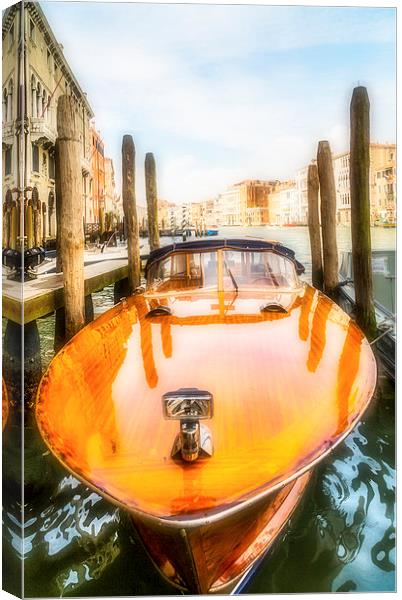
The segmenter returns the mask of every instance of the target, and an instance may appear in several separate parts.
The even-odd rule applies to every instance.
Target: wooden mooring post
[[[146,197],[147,203],[148,225],[149,241],[150,251],[152,251],[160,246],[159,236],[158,217],[157,194],[156,172],[155,159],[153,153],[147,153],[145,159],[145,175]]]
[[[319,187],[318,170],[316,164],[310,164],[308,168],[307,187],[308,185],[308,223],[312,263],[312,284],[315,288],[323,290],[323,274],[322,255],[321,234],[319,212]]]
[[[133,139],[131,135],[124,135],[122,145],[122,187],[123,207],[125,219],[128,253],[128,290],[131,295],[140,284],[140,270],[141,268],[139,242],[139,231],[136,207],[135,188],[135,148]]]
[[[320,189],[321,205],[321,223],[323,254],[323,270],[324,290],[326,294],[336,300],[338,293],[338,255],[336,233],[336,193],[332,157],[330,146],[328,141],[320,141],[318,145],[317,158],[317,163]]]
[[[58,224],[60,245],[58,250],[61,255],[64,286],[65,327],[65,335],[67,341],[85,325],[84,285],[84,242],[82,228],[83,217],[82,186],[80,155],[81,150],[76,110],[72,97],[63,95],[59,99],[57,109],[58,149],[58,162],[60,182],[59,191],[61,197],[60,220]]]
[[[373,302],[372,267],[371,262],[370,211],[370,187],[369,179],[370,157],[370,105],[366,87],[358,86],[353,91],[350,108],[350,183],[353,274],[355,294],[355,317],[357,322],[369,339],[374,339],[376,332],[376,321]]]

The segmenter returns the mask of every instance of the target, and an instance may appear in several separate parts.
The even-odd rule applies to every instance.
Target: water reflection
[[[264,562],[245,592],[250,593],[262,592],[273,593],[348,591],[395,591],[395,525],[394,502],[395,486],[394,453],[390,435],[393,430],[394,400],[392,387],[388,381],[381,379],[373,404],[364,418],[340,446],[317,467],[314,480],[303,501],[303,505],[289,524],[285,538]]]

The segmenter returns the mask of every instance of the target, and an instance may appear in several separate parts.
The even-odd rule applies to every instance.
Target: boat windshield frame
[[[157,259],[147,264],[146,270],[147,284],[147,293],[160,296],[207,292],[248,292],[252,291],[270,293],[298,292],[303,285],[298,276],[305,268],[294,259],[294,253],[280,251],[272,244],[262,246],[245,247],[219,244],[198,244],[194,243],[177,245],[164,252],[160,248]],[[261,256],[265,254],[272,256],[271,260]],[[204,260],[203,255],[209,255],[209,261]],[[276,271],[271,268],[274,264],[278,267]]]

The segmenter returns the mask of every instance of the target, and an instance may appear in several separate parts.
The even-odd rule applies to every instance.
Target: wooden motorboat
[[[395,380],[396,332],[396,291],[395,287],[396,273],[396,263],[395,250],[372,250],[372,270],[374,307],[377,325],[377,339],[375,346],[385,372],[391,379]],[[340,277],[341,281],[340,292],[341,305],[349,314],[353,313],[355,302],[355,291],[353,277],[353,260],[351,251],[343,251],[341,257]]]
[[[304,269],[291,251],[278,243],[253,240],[202,240],[163,247],[151,253],[146,268],[147,286],[108,311],[77,334],[56,356],[40,383],[36,407],[37,424],[49,448],[71,472],[107,498],[130,512],[134,525],[160,573],[177,588],[191,593],[230,592],[274,542],[299,502],[315,464],[332,450],[353,428],[370,401],[376,382],[376,364],[368,341],[348,316],[334,302],[299,279]]]

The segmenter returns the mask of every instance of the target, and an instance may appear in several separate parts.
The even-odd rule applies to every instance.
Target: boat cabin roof
[[[222,249],[254,251],[271,251],[292,261],[298,275],[304,273],[305,268],[300,262],[296,260],[294,251],[281,244],[280,242],[249,239],[202,239],[200,240],[175,243],[156,249],[150,253],[145,269],[146,276],[149,268],[154,264],[174,253],[205,252]]]

